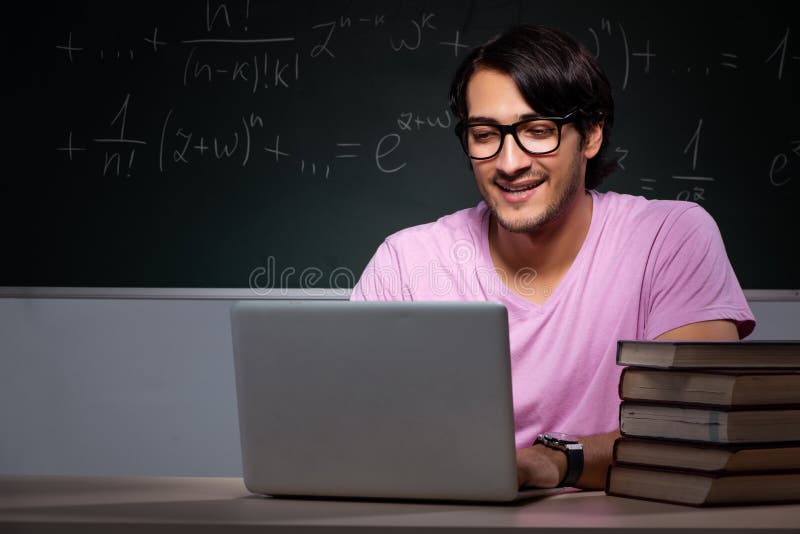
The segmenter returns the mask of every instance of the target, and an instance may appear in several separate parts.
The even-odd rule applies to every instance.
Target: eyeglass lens
[[[517,143],[525,150],[531,153],[547,153],[555,150],[559,144],[560,130],[557,124],[550,120],[532,120],[518,124],[515,129]],[[499,152],[503,139],[503,134],[499,126],[490,124],[467,125],[465,132],[465,148],[470,156],[476,158],[491,158]]]

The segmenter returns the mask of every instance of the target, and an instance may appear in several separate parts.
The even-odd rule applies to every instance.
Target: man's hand
[[[519,487],[527,486],[547,488],[556,487],[565,476],[567,468],[566,454],[558,450],[549,448],[541,444],[523,449],[517,450],[517,473]]]
[[[548,488],[557,486],[565,476],[567,468],[567,460],[564,452],[538,444],[531,447],[517,450],[517,464],[518,482],[520,486],[528,486]],[[609,433],[579,438],[584,450],[584,471],[575,486],[584,489],[603,489],[608,468],[611,464],[614,440],[620,435],[618,430]]]

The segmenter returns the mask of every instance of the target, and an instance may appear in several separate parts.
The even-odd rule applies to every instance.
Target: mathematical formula
[[[384,9],[343,13],[332,16],[317,15],[303,27],[287,26],[287,31],[266,36],[260,27],[266,7],[246,1],[205,0],[186,15],[197,20],[195,35],[178,35],[166,30],[158,19],[136,38],[103,42],[66,26],[54,47],[59,58],[70,69],[109,68],[142,63],[150,66],[169,53],[171,79],[158,81],[194,92],[219,87],[262,98],[288,98],[295,91],[307,91],[320,81],[308,75],[320,65],[331,65],[354,53],[354,42],[366,43],[359,53],[404,58],[440,53],[451,69],[475,43],[464,37],[468,32],[434,10],[425,10],[403,19]],[[63,124],[56,151],[63,154],[63,166],[90,158],[99,176],[135,179],[139,168],[155,168],[162,174],[216,162],[243,168],[271,164],[298,174],[331,181],[356,161],[363,161],[380,174],[395,174],[414,165],[416,155],[407,149],[407,138],[424,133],[451,132],[455,121],[449,110],[432,106],[425,110],[404,109],[396,104],[373,112],[393,119],[378,121],[373,131],[333,135],[312,146],[291,141],[292,127],[283,125],[256,105],[243,112],[224,114],[226,127],[198,126],[197,110],[181,103],[167,103],[155,112],[161,123],[136,124],[147,133],[141,138],[130,135],[130,122],[142,120],[144,106],[152,106],[151,99],[132,90],[120,93],[118,108],[104,120],[106,132],[87,131],[78,124]],[[613,83],[622,94],[635,90],[653,76],[667,73],[674,78],[734,76],[748,70],[779,84],[796,69],[800,58],[790,27],[775,29],[773,39],[745,51],[723,44],[691,57],[675,58],[662,41],[651,36],[648,28],[601,16],[578,36],[601,62],[613,64]],[[660,183],[671,182],[667,190],[680,189],[676,196],[682,200],[705,201],[709,188],[721,178],[713,173],[703,150],[709,118],[701,116],[686,121],[684,140],[669,147],[675,155],[676,168],[637,178],[642,194],[658,195]],[[772,187],[784,187],[795,179],[800,161],[800,136],[788,136],[761,165],[763,177]],[[621,172],[634,173],[638,154],[621,139],[609,148]],[[328,78],[314,91],[326,91],[325,85],[347,84],[347,79]],[[442,142],[454,142],[442,134]]]

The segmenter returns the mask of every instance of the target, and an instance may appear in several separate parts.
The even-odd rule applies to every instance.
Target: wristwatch
[[[574,486],[582,474],[584,463],[583,447],[576,436],[555,432],[548,432],[537,436],[534,445],[540,443],[550,448],[562,451],[566,454],[567,460],[567,470],[564,478],[558,485],[558,487],[567,487]]]

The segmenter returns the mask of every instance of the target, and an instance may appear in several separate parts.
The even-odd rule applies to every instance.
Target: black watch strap
[[[567,461],[567,469],[564,477],[558,485],[558,487],[570,487],[575,485],[582,475],[584,464],[584,457],[582,444],[575,438],[561,434],[551,433],[545,433],[538,436],[533,444],[540,443],[550,448],[562,451],[565,453]]]
[[[567,470],[564,479],[559,483],[559,487],[570,487],[575,485],[579,479],[583,471],[584,461],[583,449],[580,443],[574,444],[566,444],[564,449],[567,457]]]

